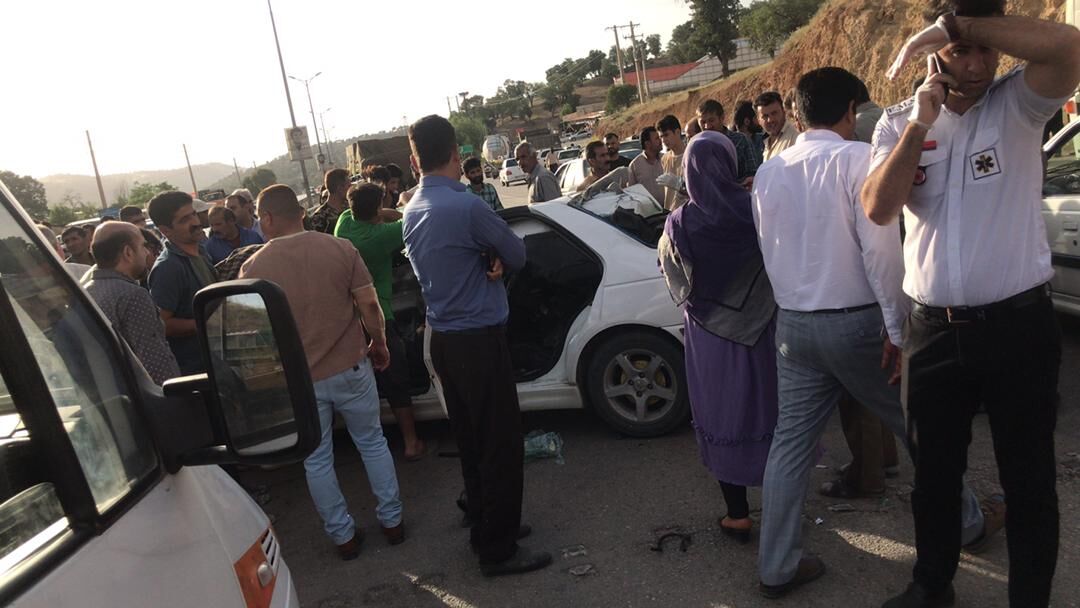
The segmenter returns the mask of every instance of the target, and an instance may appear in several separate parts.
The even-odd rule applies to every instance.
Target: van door
[[[1047,145],[1046,173],[1043,186],[1043,215],[1046,226],[1055,274],[1051,282],[1055,303],[1058,308],[1080,315],[1080,122],[1074,122]]]

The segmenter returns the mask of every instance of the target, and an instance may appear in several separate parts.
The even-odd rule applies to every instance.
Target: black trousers
[[[960,501],[962,477],[966,469],[972,419],[980,403],[987,408],[1000,480],[1006,494],[1009,562],[1009,606],[1047,606],[1058,553],[1059,520],[1054,445],[1056,383],[1061,356],[1060,330],[1048,295],[1035,302],[1019,308],[998,308],[984,318],[954,324],[928,308],[916,306],[906,325],[903,390],[909,440],[916,466],[915,487],[912,497],[918,557],[913,578],[932,590],[943,589],[955,576],[960,552]]]
[[[479,522],[471,530],[473,545],[477,548],[481,563],[497,563],[509,558],[517,551],[516,538],[520,526],[523,489],[523,440],[516,386],[504,328],[498,327],[466,333],[433,332],[430,344],[432,361],[442,386],[452,428],[456,436],[470,517]]]

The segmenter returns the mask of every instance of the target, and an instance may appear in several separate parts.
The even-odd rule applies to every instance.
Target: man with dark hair
[[[356,247],[372,277],[385,322],[386,339],[390,357],[389,367],[385,370],[376,370],[375,376],[380,393],[387,398],[404,440],[404,458],[413,462],[423,457],[425,450],[424,443],[417,437],[409,387],[409,364],[403,336],[394,322],[393,297],[393,259],[403,248],[401,212],[383,207],[385,193],[382,187],[374,183],[360,183],[351,187],[347,194],[349,206],[339,218],[334,235],[349,241]]]
[[[748,188],[752,183],[758,164],[755,160],[750,142],[747,138],[740,133],[732,131],[724,124],[725,109],[719,101],[712,99],[707,99],[700,103],[697,110],[697,117],[703,130],[710,130],[722,133],[732,141],[736,149],[738,178]]]
[[[762,165],[755,180],[753,212],[766,269],[779,309],[777,320],[777,355],[779,414],[766,467],[762,498],[762,527],[759,566],[762,594],[773,599],[821,576],[826,568],[819,558],[804,555],[801,545],[802,511],[815,449],[828,419],[844,390],[876,414],[895,435],[904,436],[904,423],[899,388],[903,322],[910,307],[901,290],[904,272],[898,228],[873,225],[860,211],[857,198],[870,162],[870,145],[853,141],[858,78],[843,69],[831,67],[810,71],[798,81],[798,105],[809,129],[798,137],[798,143]],[[969,540],[994,531],[985,527],[975,499],[968,490],[964,494],[964,524]],[[950,516],[961,522],[961,512],[953,511]]]
[[[609,132],[604,137],[604,141],[608,149],[608,154],[610,165],[610,171],[620,167],[629,166],[630,160],[624,157],[619,153],[620,139],[618,135],[613,132]]]
[[[860,81],[860,85],[857,98],[856,117],[856,139],[865,143],[871,143],[874,130],[877,123],[885,111],[871,100],[869,92],[864,82]]]
[[[245,188],[241,188],[233,191],[225,200],[225,207],[232,211],[236,219],[237,225],[243,228],[254,231],[261,238],[265,240],[261,228],[260,223],[256,215],[254,198],[249,190]]]
[[[121,221],[133,224],[141,228],[145,226],[147,218],[142,208],[137,206],[130,205],[121,208],[119,212],[119,219]]]
[[[738,102],[734,113],[732,129],[744,135],[751,144],[755,162],[760,166],[763,161],[763,156],[765,145],[765,135],[757,120],[756,112],[752,102],[744,100]]]
[[[222,206],[215,206],[209,211],[208,216],[212,235],[206,243],[206,250],[213,264],[221,262],[234,250],[240,247],[262,243],[263,239],[255,232],[239,226],[235,216],[231,210]]]
[[[597,140],[589,143],[586,147],[586,160],[590,170],[589,174],[578,186],[576,190],[580,192],[585,190],[599,179],[609,173],[610,167],[609,151],[604,141]]]
[[[686,120],[685,133],[687,143],[693,136],[702,132],[699,120],[695,114]]]
[[[888,109],[875,130],[872,167],[861,193],[865,213],[877,224],[892,225],[906,204],[905,291],[916,303],[908,322],[904,363],[908,433],[915,460],[915,488],[912,496],[917,555],[913,584],[886,607],[951,605],[961,540],[956,526],[957,496],[965,467],[973,417],[981,404],[989,415],[999,476],[1007,502],[1010,606],[1048,606],[1058,552],[1059,521],[1054,444],[1056,386],[1061,357],[1061,339],[1047,284],[1054,273],[1041,212],[1042,161],[1040,143],[1045,122],[1065,103],[1080,81],[1080,32],[1073,26],[1028,17],[1004,15],[1005,1],[933,1],[927,16],[931,25],[907,41],[887,75],[895,79],[906,65],[926,53],[926,79],[914,97]],[[1002,53],[1020,60],[1021,65],[996,81],[995,76]],[[1003,498],[987,508],[1002,511]]]
[[[661,160],[664,175],[661,177],[665,191],[662,203],[666,209],[673,210],[685,203],[688,199],[682,179],[683,175],[683,165],[682,160],[686,145],[682,138],[681,126],[677,118],[673,115],[666,115],[656,124],[662,142],[667,149]]]
[[[200,289],[216,281],[216,276],[202,242],[205,236],[190,195],[179,191],[168,191],[157,194],[149,203],[148,211],[157,228],[166,238],[164,250],[154,264],[148,278],[150,293],[159,309],[161,317],[165,324],[165,334],[182,373],[186,375],[204,371],[204,364],[197,338],[193,307],[193,296]]]
[[[656,127],[648,126],[641,131],[640,140],[642,152],[629,163],[628,185],[642,184],[659,205],[664,205],[664,188],[656,182],[664,171],[660,157],[662,146],[660,137]]]
[[[396,203],[399,199],[401,193],[404,174],[402,168],[395,163],[389,163],[385,166],[389,174],[389,178],[385,185],[388,198]]]
[[[488,206],[497,211],[503,208],[501,201],[496,190],[492,184],[486,182],[481,160],[474,156],[465,160],[462,167],[462,170],[465,176],[469,181],[468,187],[469,191],[480,197]]]
[[[287,185],[277,184],[260,191],[257,207],[264,230],[270,240],[241,266],[241,278],[262,278],[276,283],[286,293],[307,358],[318,407],[321,431],[321,442],[304,461],[308,488],[325,529],[343,561],[357,558],[363,535],[350,514],[334,468],[333,433],[334,413],[339,414],[362,458],[371,489],[377,500],[376,514],[387,542],[393,546],[405,540],[400,493],[393,461],[380,425],[380,403],[372,369],[384,370],[389,362],[380,303],[370,275],[358,252],[348,241],[303,228],[304,212],[294,192]]]
[[[317,208],[305,222],[306,229],[332,235],[339,217],[347,206],[346,195],[351,183],[346,169],[337,168],[326,172],[324,176],[324,188],[328,195],[327,200]]]
[[[515,158],[522,170],[527,175],[528,197],[528,203],[541,203],[561,197],[561,191],[553,174],[539,162],[535,151],[528,141],[519,143],[515,149]]]
[[[181,375],[178,364],[166,340],[164,326],[152,296],[138,284],[146,275],[149,267],[143,232],[133,224],[125,222],[112,222],[98,229],[93,248],[97,263],[83,279],[82,284],[101,309],[156,384],[161,385],[167,380]]]
[[[61,236],[61,240],[69,256],[64,261],[70,263],[82,264],[88,266],[92,266],[95,262],[94,258],[90,250],[91,244],[91,239],[86,233],[84,229],[78,226],[69,226],[62,231]]]
[[[431,359],[442,386],[449,416],[457,441],[465,487],[468,516],[472,520],[471,541],[479,556],[482,575],[492,576],[536,570],[551,564],[551,555],[519,547],[516,541],[531,531],[520,524],[523,487],[523,441],[519,406],[505,330],[509,314],[505,287],[501,279],[504,267],[514,271],[525,264],[525,246],[504,221],[460,182],[460,163],[454,128],[445,118],[434,115],[422,118],[408,129],[413,155],[422,172],[420,188],[404,211],[404,241],[427,306]],[[537,163],[531,150],[518,147],[519,157],[528,154]]]
[[[793,122],[787,118],[786,105],[779,92],[773,91],[768,91],[761,94],[755,99],[754,104],[759,122],[767,134],[763,156],[763,162],[769,160],[795,144],[799,132]]]

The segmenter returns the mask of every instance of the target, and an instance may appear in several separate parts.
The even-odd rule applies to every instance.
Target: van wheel
[[[608,338],[595,349],[587,365],[585,376],[585,388],[592,407],[604,422],[620,433],[635,437],[653,437],[663,435],[684,424],[689,417],[689,403],[683,350],[671,341],[650,332],[638,331],[627,331]]]

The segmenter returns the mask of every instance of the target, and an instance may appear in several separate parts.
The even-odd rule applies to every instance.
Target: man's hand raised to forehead
[[[895,80],[904,67],[910,62],[922,54],[934,54],[951,42],[950,35],[945,23],[945,17],[942,16],[933,24],[908,39],[886,74],[888,80]]]

